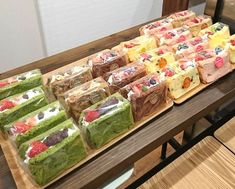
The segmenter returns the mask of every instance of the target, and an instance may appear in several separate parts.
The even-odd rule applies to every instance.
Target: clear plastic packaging
[[[40,70],[36,69],[14,76],[1,80],[0,81],[0,100],[1,100],[8,97],[25,91],[38,86],[42,85],[42,76]]]
[[[15,121],[25,115],[31,112],[48,104],[43,90],[41,87],[37,87],[16,95],[7,98],[0,101],[0,125],[2,132],[3,130],[4,125],[5,125]]]
[[[12,142],[14,146],[18,147],[23,143],[39,135],[55,126],[64,121],[68,118],[65,111],[62,107],[58,101],[56,101],[52,103],[37,110],[32,112],[12,123],[5,126],[4,129],[5,132],[8,136]]]
[[[74,124],[71,119],[69,119],[56,126],[42,134],[22,144],[19,149],[19,155],[23,160],[23,164],[26,170],[30,172],[34,180],[40,185],[44,185],[46,184],[77,163],[86,157],[86,151],[79,129]]]
[[[127,63],[125,58],[123,54],[122,56],[120,53],[113,50],[107,50],[109,49],[102,51],[88,58],[88,64],[92,69],[92,74],[94,78],[101,76],[110,71],[112,71],[118,68],[126,65]]]
[[[229,52],[230,62],[235,64],[235,35],[232,35],[230,38],[229,43],[228,41],[229,47]]]
[[[185,10],[183,11],[182,11],[174,13],[167,17],[168,18],[173,19],[172,23],[174,28],[177,28],[183,26],[185,21],[189,19],[191,19],[195,17],[196,15],[193,11],[189,10]]]
[[[109,96],[110,94],[109,87],[107,83],[103,78],[99,77],[97,78],[92,80],[72,89],[66,92],[60,99],[64,106],[71,115],[76,121],[78,121],[81,113],[82,111],[83,110]]]
[[[83,111],[80,118],[79,124],[82,128],[84,134],[88,144],[93,148],[99,148],[113,139],[118,136],[132,128],[134,123],[131,108],[129,101],[122,97],[119,93],[116,93],[84,110]]]
[[[120,93],[127,99],[129,100],[132,106],[132,110],[135,121],[140,121],[143,117],[148,115],[152,113],[157,110],[158,107],[166,103],[167,97],[167,86],[165,80],[165,79],[160,78],[158,74],[154,73],[152,73],[131,83],[120,89]]]
[[[92,76],[90,67],[85,65],[78,65],[66,71],[55,74],[48,78],[47,83],[47,87],[57,98],[65,92],[88,81],[92,80]]]
[[[232,66],[229,61],[229,57],[228,50],[217,47],[215,50],[208,49],[200,52],[196,53],[190,55],[190,58],[193,58],[197,63],[197,65],[201,81],[204,83],[210,83],[215,81],[221,77],[232,71]]]
[[[146,75],[146,73],[145,68],[143,64],[139,62],[135,62],[127,65],[128,66],[122,67],[111,72],[109,72],[105,74],[104,79],[108,82],[110,89],[111,93],[115,93],[116,92],[121,88],[130,83]]]

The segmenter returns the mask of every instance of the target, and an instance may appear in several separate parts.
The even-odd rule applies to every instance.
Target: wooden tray
[[[173,101],[169,98],[168,97],[166,104],[163,105],[158,108],[155,112],[150,115],[145,117],[140,121],[136,122],[133,128],[127,132],[120,136],[114,139],[101,148],[96,150],[88,148],[88,156],[80,162],[69,169],[60,175],[55,179],[46,185],[41,187],[37,184],[34,181],[31,177],[26,170],[24,170],[19,159],[19,157],[15,149],[12,145],[9,140],[4,140],[2,136],[0,134],[0,143],[2,147],[3,152],[7,161],[17,186],[17,188],[22,189],[28,188],[33,189],[45,188],[46,187],[53,183],[57,180],[61,178],[73,170],[79,167],[89,160],[90,160],[114,144],[130,134],[154,118],[159,115],[173,106]]]

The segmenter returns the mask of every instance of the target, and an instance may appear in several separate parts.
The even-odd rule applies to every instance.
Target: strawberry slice
[[[165,39],[172,39],[173,35],[170,33],[165,33],[164,36]]]
[[[204,57],[203,56],[198,54],[197,56],[196,54],[195,61],[200,61],[204,60]]]
[[[34,141],[36,142],[32,142],[30,146],[32,149],[29,151],[27,155],[31,158],[39,154],[48,149],[48,145],[47,147],[43,142],[39,141]]]
[[[124,44],[124,47],[127,48],[132,48],[136,46],[138,46],[138,44],[131,43],[129,44]]]
[[[12,77],[13,78],[9,78],[8,81],[9,84],[14,83],[18,81],[16,78]]]
[[[177,40],[178,43],[182,42],[186,40],[186,37],[183,35],[181,35]]]
[[[196,48],[196,52],[199,52],[205,49],[204,48],[202,45],[198,45]]]
[[[27,124],[23,122],[16,122],[14,125],[14,131],[17,133],[24,133],[30,129],[32,128],[32,126]]]
[[[162,32],[167,30],[167,28],[165,27],[163,27],[159,30]]]
[[[166,68],[162,70],[165,74],[165,76],[170,77],[172,77],[174,74],[175,73],[171,70],[167,68]]]
[[[199,23],[199,20],[197,18],[193,18],[191,21],[195,23]]]
[[[8,84],[9,86],[9,83],[5,81],[1,81],[3,82],[0,82],[0,88],[3,87],[7,86]]]
[[[96,110],[90,110],[86,112],[85,119],[86,122],[91,122],[100,117],[100,113]]]
[[[141,91],[141,89],[139,87],[135,86],[133,86],[132,89],[134,93],[138,96],[140,95]]]
[[[26,124],[33,126],[34,126],[38,123],[37,122],[35,117],[28,117],[30,118],[26,119]]]
[[[215,62],[215,67],[219,69],[219,68],[223,67],[224,63],[223,58],[219,57],[216,57]]]
[[[148,61],[150,60],[152,56],[145,53],[143,53],[144,54],[141,54],[142,59],[143,57],[143,61],[149,60]]]
[[[235,46],[235,40],[230,40],[231,45],[234,46]]]
[[[164,54],[164,51],[161,49],[160,48],[157,52],[158,55],[160,55]]]
[[[13,102],[7,99],[5,99],[1,101],[0,104],[0,111],[4,111],[4,110],[13,108],[15,105]]]

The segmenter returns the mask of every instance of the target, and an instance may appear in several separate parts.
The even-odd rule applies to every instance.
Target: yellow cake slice
[[[229,46],[229,58],[231,63],[235,63],[235,34],[230,37]]]
[[[185,21],[192,18],[196,16],[196,15],[193,11],[189,10],[186,10],[178,12],[172,14],[169,16],[167,17],[174,20],[172,22],[174,28],[177,28],[183,26]]]

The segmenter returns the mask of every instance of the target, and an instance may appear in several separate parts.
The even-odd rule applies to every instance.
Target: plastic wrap
[[[229,39],[230,38],[230,34],[229,27],[223,23],[217,22],[209,27],[200,31],[199,36],[207,36],[209,41],[209,47],[213,49],[217,47],[224,47],[226,43]]]
[[[174,13],[167,17],[168,18],[173,19],[172,23],[174,28],[177,28],[183,26],[185,21],[189,19],[191,19],[195,17],[196,15],[193,11],[189,10],[185,10],[183,11],[182,11]]]
[[[47,105],[47,101],[43,91],[41,87],[37,87],[16,95],[7,98],[0,101],[0,125],[2,132],[3,130],[4,125],[5,125],[15,121],[25,115],[33,111],[46,105]]]
[[[80,85],[88,81],[92,80],[92,76],[90,67],[88,66],[82,65],[84,66],[76,66],[66,71],[55,74],[50,77],[47,82],[47,86],[49,89],[57,98],[65,92],[71,89],[76,86]]]
[[[78,121],[81,113],[82,111],[83,110],[96,103],[109,96],[110,94],[109,88],[107,83],[103,78],[99,77],[95,79],[85,83],[68,91],[62,96],[61,96],[60,100],[64,105],[68,111],[76,121]]]
[[[57,125],[62,122],[66,120],[67,118],[65,111],[59,103],[60,102],[56,101],[33,112],[8,125],[5,126],[4,129],[5,132],[9,137],[15,146],[18,147],[23,143],[39,135]]]
[[[141,27],[139,30],[140,31],[140,35],[150,35],[150,36],[155,34],[156,33],[163,32],[167,30],[173,29],[172,20],[174,19],[167,18],[153,22],[150,23]]]
[[[120,53],[113,50],[104,50],[88,58],[88,64],[92,69],[92,74],[94,78],[101,76],[110,71],[112,71],[127,64],[124,55],[121,55]]]
[[[197,16],[193,18],[189,19],[184,22],[184,25],[188,26],[191,33],[192,33],[193,37],[194,37],[198,36],[199,32],[204,29],[212,25],[212,21],[210,16],[202,15],[198,16]]]
[[[88,143],[92,148],[98,148],[102,146],[116,137],[132,128],[133,124],[134,124],[133,119],[131,108],[129,101],[122,97],[119,93],[116,93],[101,101],[84,110],[81,115],[79,123],[82,128],[83,133],[84,133]]]
[[[207,37],[197,37],[190,39],[190,40],[179,43],[173,46],[174,52],[175,50],[175,55],[176,59],[186,58],[188,55],[193,53],[202,51],[209,48],[209,44],[208,39]]]
[[[162,33],[158,33],[154,36],[156,40],[158,45],[161,46],[165,45],[170,46],[172,46],[176,44],[181,42],[186,41],[192,38],[192,35],[188,27],[185,26],[183,27],[178,28],[174,29],[165,31],[167,32]]]
[[[137,37],[129,41],[123,42],[119,45],[113,48],[112,49],[120,53],[120,54],[124,54],[126,59],[126,62],[133,62],[138,60],[136,58],[138,54],[145,52],[149,50],[157,47],[156,42],[154,38],[154,37],[143,35],[138,37]]]
[[[195,62],[189,59],[181,59],[169,65],[168,65],[163,69],[161,70],[160,77],[164,77],[168,78],[166,79],[168,87],[169,95],[174,99],[178,99],[189,91],[193,89],[199,85],[200,83],[199,75]]]
[[[235,64],[235,35],[233,35],[230,37],[229,44],[229,54],[230,62]]]
[[[42,76],[40,70],[36,69],[14,76],[11,77],[6,79],[0,80],[0,100],[1,100],[7,97],[20,93],[35,87],[42,85]]]
[[[232,66],[229,61],[229,59],[228,50],[226,50],[218,47],[214,50],[209,49],[196,53],[190,55],[190,58],[193,58],[197,63],[197,65],[201,81],[204,83],[208,83],[216,81],[216,80],[225,75],[231,71],[232,71]]]
[[[159,106],[166,103],[167,95],[167,86],[165,80],[159,77],[159,75],[155,73],[148,75],[133,82],[120,89],[120,93],[127,99],[129,100],[132,106],[132,110],[135,121],[140,121],[143,117],[148,115],[156,111]]]
[[[111,72],[106,73],[104,77],[104,79],[108,82],[110,89],[111,93],[115,93],[116,92],[121,88],[130,83],[146,75],[146,72],[143,64],[139,62],[135,62],[127,65],[128,66],[122,67]]]
[[[44,133],[22,144],[19,149],[19,153],[24,161],[24,165],[26,169],[31,173],[35,181],[40,185],[44,185],[55,178],[68,169],[86,157],[86,150],[83,143],[80,133],[79,129],[74,125],[71,119],[69,119]]]

